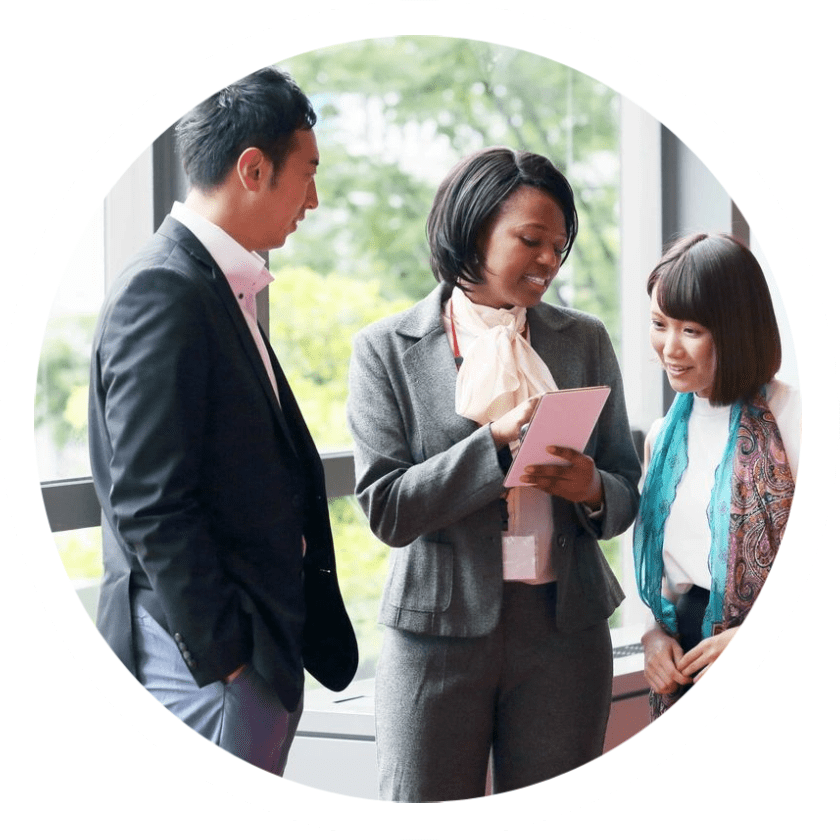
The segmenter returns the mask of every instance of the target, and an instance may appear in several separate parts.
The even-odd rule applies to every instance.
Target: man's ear
[[[239,181],[247,191],[257,191],[270,180],[272,168],[269,160],[261,150],[255,147],[249,147],[242,152],[237,161],[236,170]]]

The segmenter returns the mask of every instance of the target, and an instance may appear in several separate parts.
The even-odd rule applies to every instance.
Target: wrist
[[[501,449],[505,446],[509,445],[510,441],[499,428],[498,423],[490,422],[488,425],[489,430],[494,443],[497,449]]]
[[[645,645],[655,640],[661,639],[663,637],[668,635],[658,624],[654,624],[647,629],[643,634],[640,641]]]
[[[603,485],[601,480],[600,473],[596,468],[594,471],[593,478],[584,502],[588,507],[594,511],[599,510],[602,505],[604,500]]]

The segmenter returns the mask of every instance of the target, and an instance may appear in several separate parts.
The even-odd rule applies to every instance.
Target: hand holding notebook
[[[592,387],[548,392],[542,396],[536,408],[504,482],[504,487],[529,486],[521,480],[527,466],[533,465],[569,463],[547,452],[547,447],[554,446],[568,447],[580,451],[584,449],[611,389],[605,385]]]

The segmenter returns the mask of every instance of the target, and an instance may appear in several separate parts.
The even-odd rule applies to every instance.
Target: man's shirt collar
[[[265,261],[258,253],[247,250],[224,230],[181,202],[175,201],[170,215],[189,229],[207,250],[225,276],[238,300],[253,298],[274,279],[266,266]]]

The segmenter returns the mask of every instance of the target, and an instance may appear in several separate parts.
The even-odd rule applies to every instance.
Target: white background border
[[[493,7],[428,0],[421,3],[392,0],[317,13],[258,32],[207,58],[178,77],[140,107],[107,140],[76,179],[48,225],[25,278],[11,324],[4,368],[0,436],[10,512],[31,579],[49,616],[74,658],[106,700],[142,735],[192,773],[241,800],[282,817],[327,830],[390,838],[466,837],[516,829],[575,810],[627,785],[668,758],[712,721],[754,673],[776,641],[802,593],[818,551],[834,491],[835,461],[825,455],[837,451],[837,399],[834,352],[821,298],[806,257],[780,205],[752,164],[716,123],[672,85],[630,57],[589,36],[548,20]],[[43,295],[55,293],[66,258],[90,214],[131,162],[190,107],[226,83],[262,66],[317,48],[359,39],[397,35],[441,35],[490,41],[546,56],[593,76],[639,104],[686,142],[720,181],[743,212],[761,243],[779,286],[797,346],[807,343],[809,364],[799,368],[804,414],[799,489],[784,543],[772,575],[747,624],[707,678],[666,717],[599,760],[557,779],[516,793],[469,802],[428,805],[399,805],[340,797],[272,778],[226,754],[191,732],[149,697],[119,664],[89,622],[63,570],[48,529],[39,490],[31,413],[13,408],[34,405],[35,373],[48,312]],[[796,544],[797,563],[788,562],[790,544]]]

